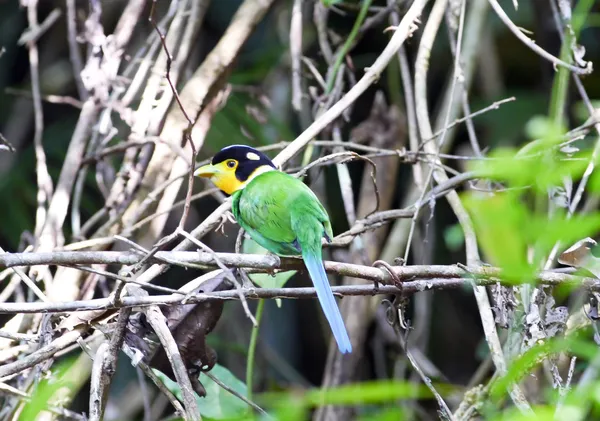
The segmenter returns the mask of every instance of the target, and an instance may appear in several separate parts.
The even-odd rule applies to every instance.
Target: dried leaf
[[[513,324],[514,312],[517,303],[515,297],[513,288],[503,286],[499,283],[498,283],[491,286],[492,295],[494,304],[492,308],[495,318],[495,322],[500,326],[506,329]]]
[[[74,312],[62,320],[59,324],[56,329],[59,330],[63,330],[72,331],[77,327],[84,324],[89,324],[93,322],[99,322],[106,323],[112,317],[117,314],[113,311],[107,312],[107,310],[92,310],[80,312]]]
[[[555,307],[555,299],[550,295],[548,295],[546,301],[546,308],[544,324],[547,337],[553,337],[563,333],[566,328],[566,323],[569,315],[567,307],[563,306]]]
[[[577,268],[585,268],[589,270],[587,266],[594,257],[591,252],[592,248],[597,247],[597,242],[591,238],[588,237],[578,241],[561,254],[558,258],[559,263]]]
[[[526,350],[537,344],[539,340],[540,341],[545,339],[546,335],[540,327],[541,321],[538,304],[532,303],[530,306],[530,310],[525,319],[525,336],[524,334],[525,350]]]
[[[210,371],[215,365],[217,358],[216,352],[206,344],[206,337],[214,328],[222,313],[223,301],[209,301],[199,303],[174,306],[162,306],[161,309],[165,317],[167,325],[171,331],[189,375],[194,391],[201,396],[206,396],[206,390],[198,379],[201,371]],[[175,382],[174,373],[164,350],[155,338],[155,334],[145,319],[144,313],[138,313],[130,318],[125,335],[125,341],[129,347],[142,353],[150,366],[162,372]],[[191,292],[198,293],[207,293],[232,288],[222,271],[216,276],[204,282]]]
[[[600,294],[592,291],[589,296],[588,300],[589,308],[586,313],[587,317],[592,320],[596,320],[600,319],[599,305],[600,301]]]
[[[162,307],[169,328],[179,349],[184,363],[188,370],[193,388],[198,395],[205,396],[206,391],[198,379],[199,373],[203,371],[211,371],[217,360],[216,352],[206,344],[206,337],[214,328],[222,313],[223,301],[209,301],[195,304]],[[168,375],[171,379],[175,379],[170,363],[163,348],[159,347],[153,356],[149,364]],[[225,273],[221,274],[203,283],[196,292],[213,292],[232,288],[225,278]]]
[[[550,188],[548,192],[549,198],[553,205],[560,208],[566,208],[569,206],[570,200],[565,188],[559,186],[555,186]]]

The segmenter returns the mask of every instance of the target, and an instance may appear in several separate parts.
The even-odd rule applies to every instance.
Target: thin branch
[[[186,238],[191,241],[206,253],[210,254],[219,268],[225,273],[226,277],[235,287],[246,315],[250,320],[255,328],[258,326],[257,320],[251,312],[242,291],[242,286],[235,277],[231,270],[227,268],[214,251],[182,229],[180,229],[175,232],[177,232]]]
[[[422,370],[411,352],[408,341],[410,330],[410,325],[403,336],[400,330],[400,324],[402,320],[402,309],[398,309],[397,312],[398,316],[398,320],[394,323],[394,327],[400,339],[400,343],[410,363],[428,389],[431,391],[437,402],[444,419],[450,421],[456,421],[455,418],[442,397],[435,388],[430,378]]]
[[[447,0],[437,0],[428,19],[420,44],[415,65],[415,98],[417,119],[422,140],[432,136],[432,132],[427,101],[427,88],[426,79],[429,66],[429,60],[433,44],[446,8]],[[507,371],[505,358],[502,349],[486,289],[475,285],[474,292],[478,306],[486,340],[494,361],[497,370],[502,376]],[[477,264],[480,258],[476,236],[472,222],[456,191],[451,191],[446,197],[456,216],[464,232],[467,264],[472,266]],[[464,8],[461,17],[461,29],[459,29],[454,66],[454,74],[450,91],[450,101],[452,102],[456,85],[459,75],[462,40],[462,27],[464,19]],[[530,413],[531,409],[521,390],[515,385],[511,385],[510,390],[511,397],[522,412]],[[427,142],[424,146],[426,151],[432,153],[439,153],[440,147],[443,143],[450,117],[450,108],[447,109],[443,127],[447,127],[442,134],[439,142]],[[437,183],[449,181],[445,171],[437,166],[432,166],[427,181],[433,176]],[[440,164],[439,158],[435,158],[435,163]]]
[[[264,416],[268,419],[271,419],[267,412],[255,403],[228,386],[210,372],[203,373],[218,385],[225,390],[238,398],[247,404],[252,408],[258,413]]]
[[[31,80],[31,90],[33,99],[34,117],[34,145],[36,160],[37,192],[37,201],[36,222],[35,235],[39,236],[47,219],[48,215],[47,204],[53,192],[53,185],[49,174],[46,162],[46,157],[42,143],[42,139],[44,128],[44,121],[41,94],[39,68],[39,58],[38,49],[36,43],[38,37],[45,29],[38,25],[37,6],[37,0],[32,0],[27,3],[27,12],[29,27],[29,31],[21,37],[21,42],[26,43],[29,51],[30,72]],[[51,24],[60,16],[60,11],[56,10],[45,20]],[[54,16],[53,21],[50,16]]]
[[[303,34],[302,27],[303,18],[302,13],[303,0],[294,0],[290,26],[290,52],[292,64],[292,105],[295,110],[299,112],[302,110],[302,90],[301,67],[302,43],[302,38]]]
[[[60,9],[53,9],[52,11],[41,24],[38,24],[36,15],[34,22],[30,21],[30,25],[28,29],[23,33],[17,42],[17,45],[21,45],[32,44],[36,43],[39,38],[59,19],[62,13]],[[34,7],[32,8],[37,8],[37,1],[27,2],[28,9],[30,5]],[[31,25],[32,22],[35,25]]]
[[[49,301],[43,292],[39,288],[31,278],[23,271],[19,268],[13,268],[13,270],[18,276],[33,292],[39,299],[45,302]],[[8,254],[0,247],[0,257]]]
[[[81,75],[83,68],[83,62],[81,56],[81,54],[77,40],[77,30],[76,13],[75,0],[66,0],[67,12],[67,21],[68,39],[70,60],[73,68],[73,72],[80,100],[86,100],[88,96],[88,93],[82,81]]]
[[[184,363],[178,347],[166,323],[164,316],[157,306],[151,306],[142,310],[146,316],[148,322],[152,327],[157,335],[165,351],[170,363],[177,382],[180,386],[183,397],[183,401],[186,421],[202,420],[201,417],[185,363]],[[149,298],[146,292],[136,286],[128,285],[127,290],[134,298],[141,299]]]
[[[275,157],[273,161],[277,166],[281,166],[298,153],[303,148],[326,127],[342,114],[343,111],[354,103],[371,85],[377,81],[388,64],[394,57],[397,51],[416,28],[414,24],[421,14],[427,0],[415,0],[404,16],[386,47],[375,61],[371,67],[369,67],[361,79],[334,105],[315,121],[285,149]]]
[[[132,311],[132,308],[125,308],[120,311],[116,326],[113,330],[110,342],[101,344],[96,353],[92,370],[90,398],[90,421],[101,421],[104,415],[104,411],[108,397],[111,381],[116,370],[118,353],[120,351],[123,344],[125,329]]]
[[[88,328],[79,327],[67,332],[39,350],[14,362],[0,366],[0,379],[21,372],[38,364],[52,357],[61,350],[66,348],[77,341],[82,335],[83,330]]]
[[[316,120],[299,136],[272,160],[276,166],[282,166],[302,149],[326,127],[338,117],[360,97],[372,84],[376,82],[387,65],[393,58],[397,51],[417,27],[413,24],[419,17],[428,0],[416,0],[407,11],[384,50],[365,74],[350,90],[350,91]],[[219,224],[224,213],[230,209],[231,204],[229,200],[221,205],[200,224],[191,234],[196,238],[202,237]],[[141,275],[144,281],[149,281],[167,269],[163,266],[153,266]],[[176,250],[183,250],[191,247],[191,242],[187,241],[177,246]]]
[[[511,32],[529,48],[539,55],[552,63],[556,66],[561,66],[566,68],[576,74],[584,75],[592,73],[593,69],[591,60],[585,68],[577,67],[563,61],[544,50],[532,40],[527,37],[509,18],[496,0],[488,0],[490,4],[498,16]]]
[[[356,296],[403,293],[408,295],[428,290],[442,290],[468,287],[473,285],[482,286],[497,283],[502,274],[500,269],[486,266],[476,267],[442,266],[390,266],[391,272],[376,267],[325,261],[325,269],[329,273],[363,279],[373,282],[368,284],[347,286],[332,286],[333,292],[340,296]],[[123,297],[118,304],[112,297],[66,302],[34,302],[0,303],[0,314],[33,313],[45,312],[56,313],[155,305],[176,305],[212,301],[224,301],[239,300],[239,292],[234,290],[207,293],[190,294],[185,297],[173,294],[138,297]],[[301,299],[316,297],[315,289],[311,287],[304,288],[267,288],[245,289],[241,291],[246,299],[274,299],[278,298]],[[547,271],[537,274],[536,282],[552,286],[563,285],[585,288],[595,291],[600,290],[600,281],[595,278],[589,278],[564,273]],[[301,259],[282,259],[282,270],[301,270],[303,266]],[[400,286],[392,285],[395,279],[402,281]],[[261,270],[253,269],[248,272],[261,272]],[[0,366],[0,377],[5,374]]]

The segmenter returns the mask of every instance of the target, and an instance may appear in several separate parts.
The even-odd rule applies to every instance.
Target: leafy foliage
[[[238,419],[245,416],[249,413],[248,405],[237,397],[222,388],[209,377],[201,376],[201,380],[207,392],[207,396],[204,399],[196,395],[197,402],[202,416],[208,419],[221,420]],[[246,385],[238,379],[227,369],[218,364],[212,368],[211,373],[216,378],[239,394],[243,396],[247,395]],[[154,371],[164,384],[179,400],[183,399],[180,386],[160,371],[154,369]]]

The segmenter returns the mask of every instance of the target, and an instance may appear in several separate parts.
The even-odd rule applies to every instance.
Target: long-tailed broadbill
[[[340,352],[347,353],[352,352],[352,346],[341,315],[327,278],[322,259],[322,237],[330,242],[333,235],[328,214],[312,190],[300,180],[277,169],[271,160],[261,152],[251,147],[240,145],[233,145],[224,148],[213,157],[211,163],[195,170],[195,176],[209,178],[217,188],[232,197],[232,212],[240,226],[259,244],[272,253],[286,256],[301,255],[315,287],[319,301],[331,328]]]

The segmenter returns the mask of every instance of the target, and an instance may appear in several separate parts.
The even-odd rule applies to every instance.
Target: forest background
[[[593,0],[360,0],[160,0],[6,0],[0,1],[0,402],[0,419],[46,420],[279,419],[285,420],[596,419],[600,410],[598,307],[599,271],[593,240],[600,232],[600,176],[595,170],[600,148],[600,76],[600,4]],[[229,144],[247,144],[264,150],[283,169],[304,178],[328,209],[336,238],[325,250],[326,266],[354,345],[353,354],[339,355],[303,267],[299,260],[272,257],[243,237],[228,215],[228,200],[207,182],[191,177],[192,168]]]

